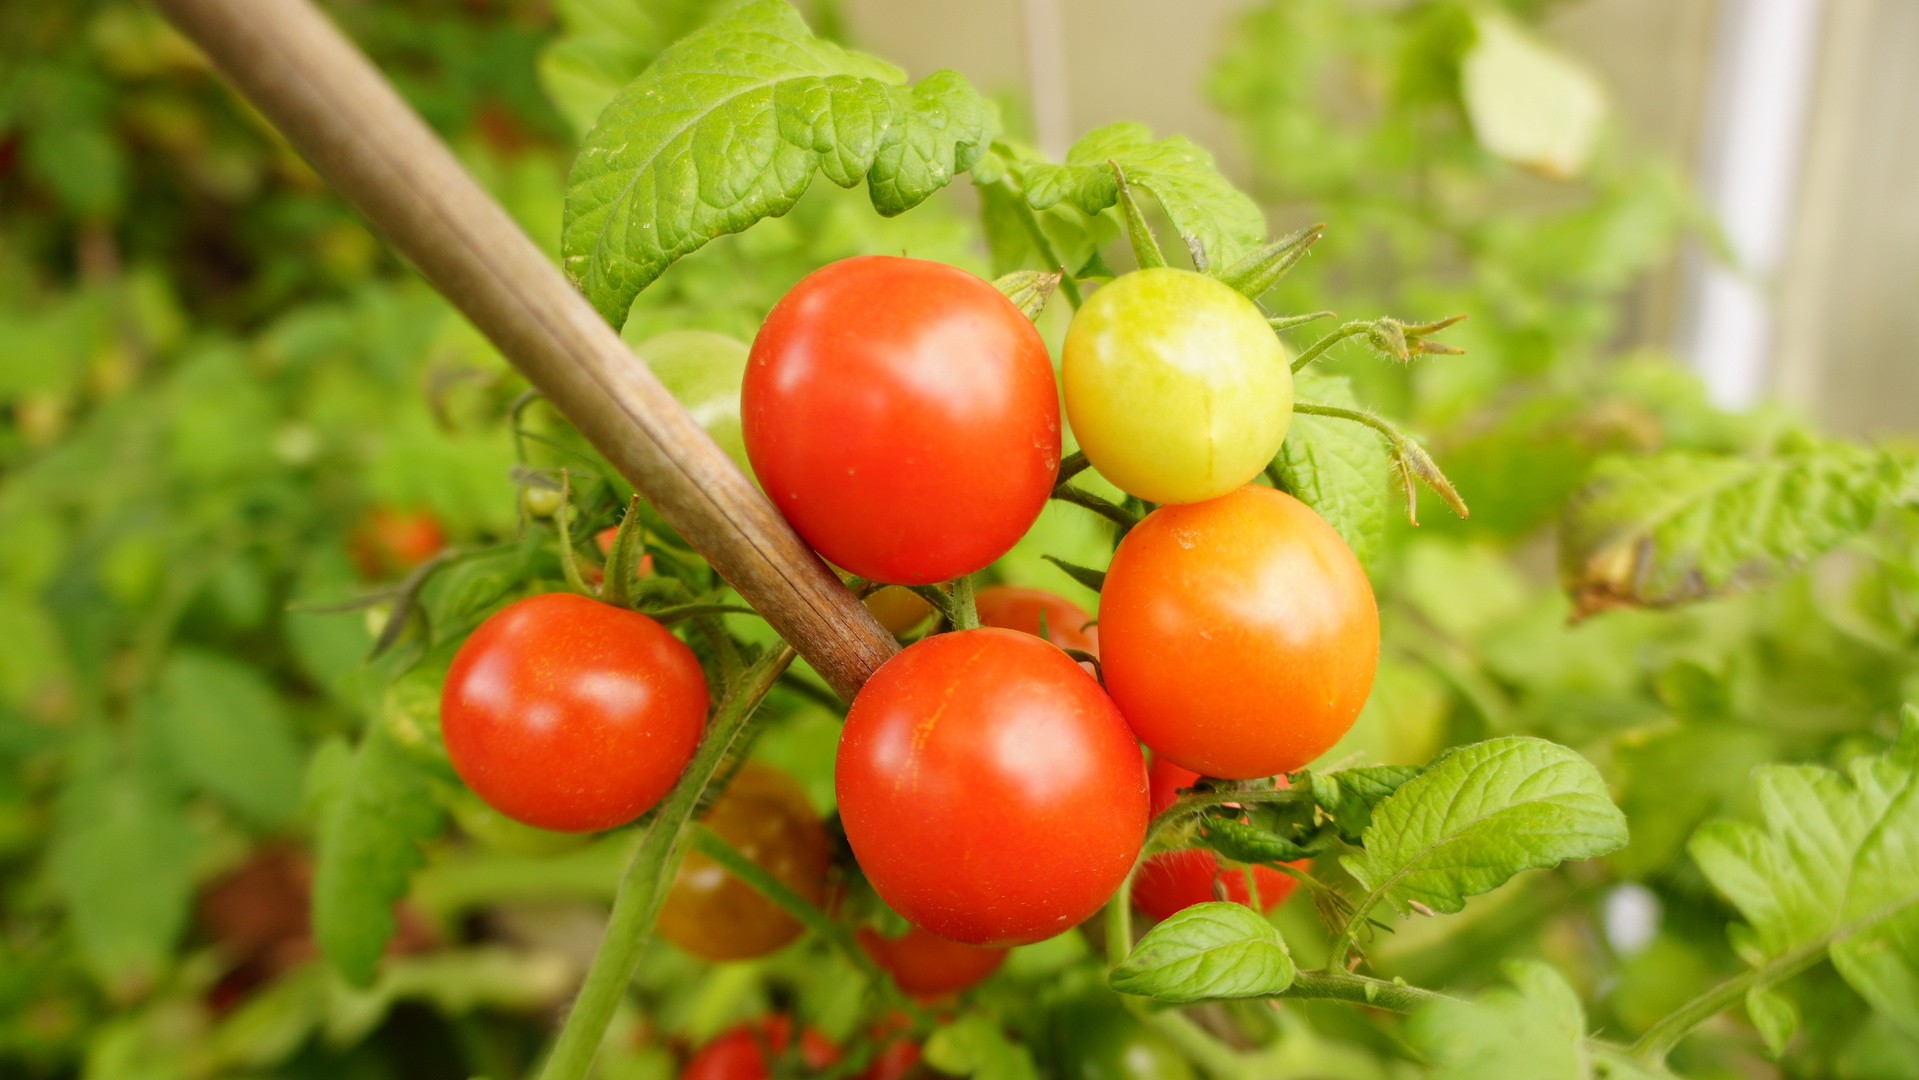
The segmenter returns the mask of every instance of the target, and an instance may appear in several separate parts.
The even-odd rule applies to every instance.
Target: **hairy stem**
[[[969,575],[962,575],[952,581],[951,608],[954,629],[961,630],[977,629],[980,625],[976,608],[974,583]]]
[[[613,1013],[630,980],[642,946],[648,937],[684,848],[687,825],[710,779],[757,707],[796,655],[790,646],[784,646],[750,668],[736,689],[720,703],[691,762],[655,813],[623,877],[604,936],[541,1075],[543,1080],[583,1080]]]
[[[1105,499],[1067,483],[1060,483],[1053,490],[1050,498],[1086,508],[1119,525],[1122,531],[1128,530],[1138,523],[1139,517],[1128,510]]]
[[[1443,993],[1409,985],[1351,974],[1330,965],[1327,969],[1298,972],[1290,986],[1275,996],[1284,999],[1317,1000],[1339,1000],[1402,1013],[1407,1013],[1436,1002],[1457,1000]]]
[[[1040,225],[1036,215],[1027,202],[1024,193],[1015,190],[1013,199],[1030,238],[1045,264],[1057,270],[1060,274],[1059,288],[1065,295],[1071,307],[1076,311],[1082,305],[1082,298],[1073,275],[1064,265]]]
[[[1327,351],[1337,342],[1364,332],[1370,328],[1370,322],[1356,321],[1344,324],[1315,343],[1294,360],[1291,366],[1292,372],[1297,372]]]

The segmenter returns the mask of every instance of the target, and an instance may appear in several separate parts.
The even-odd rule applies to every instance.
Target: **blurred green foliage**
[[[559,838],[502,821],[460,789],[435,753],[436,666],[487,610],[559,579],[547,525],[523,516],[518,490],[565,465],[588,481],[579,503],[606,525],[627,493],[544,405],[510,413],[525,384],[449,306],[420,283],[149,8],[124,0],[0,0],[0,799],[0,1075],[99,1077],[523,1075],[585,962],[633,837]],[[1724,416],[1669,361],[1637,351],[1640,288],[1696,217],[1675,174],[1606,128],[1575,175],[1547,180],[1483,148],[1459,80],[1484,9],[1441,0],[1394,6],[1271,0],[1239,16],[1207,89],[1244,137],[1257,195],[1280,225],[1329,222],[1325,241],[1266,300],[1273,311],[1472,317],[1447,335],[1468,353],[1389,366],[1344,345],[1321,364],[1423,435],[1475,512],[1463,523],[1428,499],[1417,531],[1396,519],[1369,560],[1386,630],[1379,679],[1365,715],[1327,762],[1421,764],[1445,746],[1498,733],[1544,734],[1599,764],[1630,821],[1632,844],[1603,862],[1526,875],[1448,919],[1403,921],[1369,950],[1376,971],[1466,992],[1510,979],[1551,1002],[1497,991],[1500,1008],[1582,1014],[1599,1033],[1626,1039],[1740,964],[1724,935],[1733,914],[1686,855],[1686,838],[1709,816],[1758,817],[1746,773],[1762,761],[1838,762],[1891,741],[1900,702],[1919,698],[1919,515],[1901,510],[1779,586],[1666,613],[1613,610],[1573,624],[1552,553],[1561,508],[1605,454],[1678,449],[1714,455],[1768,450],[1806,426],[1782,410]],[[730,5],[659,0],[339,0],[329,10],[538,242],[555,258],[570,149],[602,103],[667,43]],[[706,328],[747,340],[772,302],[813,266],[853,253],[906,251],[987,273],[993,262],[977,228],[945,197],[886,221],[856,192],[817,183],[791,214],[710,244],[640,296],[623,333],[633,343],[669,329]],[[791,1008],[838,1040],[861,1023],[859,980],[845,962],[809,940],[762,962],[706,966],[655,942],[600,1060],[601,1076],[666,1078],[684,1048],[768,1007]],[[1113,1072],[1129,1039],[1159,1075],[1187,1075],[1174,1051],[1088,1003],[1100,970],[1086,939],[1072,934],[1022,950],[967,1000],[971,1014],[928,1057],[956,1072],[1011,1059],[1055,1077]],[[1402,1075],[1417,1039],[1440,1061],[1464,1047],[1339,1007],[1208,1006],[1208,1026],[1250,1048],[1270,1075]],[[1824,965],[1783,989],[1805,1019],[1777,1066],[1787,1076],[1919,1076],[1919,1041],[1873,1012]],[[430,515],[459,559],[431,583],[396,649],[369,664],[403,569],[378,550],[377,515]],[[1055,503],[996,574],[1094,601],[1040,555],[1104,566],[1111,533],[1085,511]],[[835,714],[787,689],[754,753],[794,772],[828,811]],[[1702,1075],[1750,1075],[1764,1042],[1742,1016],[1695,1037],[1674,1063]],[[1322,961],[1327,943],[1307,903],[1275,915],[1302,966]],[[317,901],[344,944],[315,943],[307,915],[316,857],[335,888]],[[768,640],[756,618],[726,617],[739,642]],[[806,9],[827,37],[842,34],[834,8]]]

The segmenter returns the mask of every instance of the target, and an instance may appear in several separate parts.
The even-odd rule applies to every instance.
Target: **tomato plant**
[[[1205,775],[1245,780],[1298,769],[1332,746],[1353,723],[1371,688],[1379,650],[1378,614],[1369,581],[1343,540],[1312,510],[1284,492],[1249,485],[1211,502],[1157,509],[1128,534],[1115,552],[1102,595],[1100,627],[1107,686],[1135,733],[1159,756]]]
[[[1029,529],[1049,495],[1060,456],[1057,391],[1045,346],[1029,320],[993,286],[951,266],[891,256],[869,256],[838,262],[809,275],[773,307],[754,342],[741,398],[746,448],[760,482],[773,502],[804,538],[832,563],[874,581],[928,584],[977,571],[1003,554]]]
[[[463,643],[447,674],[441,701],[441,726],[449,756],[462,779],[488,803],[518,821],[557,831],[591,832],[624,824],[659,802],[693,754],[709,704],[705,681],[693,652],[653,619],[572,594],[554,593],[525,598],[492,616]]]
[[[1101,475],[1125,492],[1154,503],[1194,503],[1225,495],[1256,477],[1277,454],[1292,415],[1293,381],[1286,354],[1257,306],[1224,283],[1199,273],[1160,267],[1124,275],[1097,291],[1075,315],[1061,351],[1061,379],[1067,415],[1082,451]]]
[[[1006,957],[1006,949],[969,945],[946,939],[915,926],[899,937],[887,937],[870,928],[861,928],[856,935],[859,945],[894,981],[901,991],[918,998],[937,998],[969,987],[990,975],[1001,966]]]
[[[700,330],[678,330],[656,335],[633,346],[636,353],[645,361],[649,369],[751,479],[754,474],[745,451],[740,418],[741,388],[747,365],[748,346],[723,334]]]
[[[803,790],[792,778],[770,766],[751,761],[745,762],[701,820],[724,841],[808,902],[816,905],[822,902],[829,859],[828,839]],[[656,924],[662,937],[682,949],[708,960],[738,960],[767,955],[801,935],[803,925],[751,887],[698,851],[686,854],[667,893]]]
[[[690,1058],[679,1073],[680,1080],[766,1080],[773,1075],[771,1060],[787,1054],[793,1041],[793,1021],[784,1014],[774,1014],[751,1024],[735,1027],[712,1039]],[[809,1027],[802,1027],[795,1050],[799,1064],[808,1070],[816,1071],[828,1067],[839,1058],[839,1050],[819,1032]]]
[[[849,710],[835,768],[835,784],[848,841],[879,896],[911,922],[940,936],[974,945],[1019,944],[1052,936],[1095,911],[1132,867],[1149,814],[1145,768],[1124,722],[1099,686],[1060,651],[1025,634],[989,628],[938,635],[910,646],[873,675]]]
[[[422,510],[408,511],[382,506],[370,511],[350,540],[350,553],[363,579],[371,581],[404,574],[437,554],[445,547],[446,539],[441,525],[431,512]]]
[[[1251,866],[1242,871],[1222,869],[1215,851],[1188,849],[1150,855],[1140,863],[1132,885],[1133,904],[1152,918],[1161,921],[1194,904],[1223,900],[1240,904],[1252,903],[1247,877],[1250,873],[1262,913],[1271,910],[1290,896],[1297,884],[1294,878],[1281,871],[1264,866]],[[1178,790],[1191,787],[1201,776],[1164,759],[1154,758],[1148,772],[1153,813],[1164,811],[1176,801]],[[1310,870],[1310,860],[1300,860],[1293,864],[1298,871]]]
[[[975,604],[981,625],[1013,630],[1044,637],[1060,648],[1081,651],[1097,657],[1099,652],[1098,629],[1094,619],[1081,608],[1064,598],[1042,590],[1009,586],[992,586],[978,592]]]
[[[1067,1001],[1055,1008],[1048,1021],[1053,1072],[1064,1080],[1193,1080],[1194,1070],[1171,1043],[1107,997],[1090,995]]]

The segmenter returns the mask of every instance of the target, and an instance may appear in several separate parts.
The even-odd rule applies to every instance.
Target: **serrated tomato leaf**
[[[1308,505],[1338,532],[1362,563],[1368,567],[1384,542],[1390,508],[1389,483],[1390,454],[1378,435],[1362,425],[1335,418],[1295,412],[1272,468],[1281,488]],[[1296,396],[1316,402],[1354,410],[1361,409],[1346,377],[1322,375],[1309,367],[1294,374]]]
[[[353,985],[370,986],[383,951],[396,926],[392,907],[406,892],[411,875],[424,861],[419,845],[440,832],[443,812],[432,796],[429,779],[391,738],[384,723],[370,723],[347,775],[341,779],[322,815],[313,893],[314,934],[323,954]]]
[[[1444,1000],[1415,1012],[1407,1027],[1408,1040],[1431,1060],[1434,1080],[1490,1080],[1521,1076],[1535,1080],[1584,1080],[1592,1074],[1586,1059],[1584,1010],[1576,993],[1558,971],[1539,960],[1514,960],[1501,966],[1512,987],[1494,987],[1470,1001]]]
[[[1371,824],[1363,831],[1364,852],[1344,857],[1340,862],[1369,893],[1358,909],[1362,915],[1384,899],[1404,911],[1417,902],[1439,912],[1459,912],[1468,896],[1490,891],[1521,871],[1606,854],[1627,843],[1627,819],[1611,801],[1598,770],[1578,752],[1542,739],[1512,735],[1455,749],[1373,808]]]
[[[1189,906],[1153,927],[1110,976],[1110,985],[1117,991],[1173,1002],[1273,996],[1291,985],[1296,970],[1282,937],[1264,918],[1246,906],[1224,902],[1211,902]]]
[[[1820,766],[1772,764],[1757,768],[1752,777],[1765,825],[1726,820],[1709,822],[1696,832],[1688,850],[1706,877],[1746,917],[1754,960],[1769,960],[1830,938],[1832,964],[1856,991],[1915,1035],[1919,1035],[1919,709],[1908,706],[1899,740],[1888,753],[1854,759],[1844,774]],[[1776,1014],[1763,1022],[1784,1025]]]
[[[1796,440],[1792,447],[1763,457],[1715,456],[1685,451],[1602,459],[1565,507],[1560,535],[1561,578],[1581,615],[1621,606],[1670,606],[1760,584],[1866,530],[1885,504],[1914,500],[1919,467],[1893,453],[1839,442]]]
[[[608,104],[587,136],[569,178],[562,238],[564,269],[615,328],[623,324],[634,298],[676,260],[710,241],[791,209],[819,171],[844,188],[866,181],[874,207],[887,216],[913,207],[970,167],[991,139],[992,112],[963,78],[950,71],[937,72],[909,88],[898,68],[814,37],[791,6],[776,0],[758,0],[676,42]]]
[[[1351,843],[1359,843],[1366,828],[1371,824],[1373,807],[1431,766],[1374,766],[1319,774],[1307,773],[1297,785],[1309,791],[1314,801],[1333,821],[1341,837]]]
[[[1156,141],[1144,125],[1126,122],[1100,128],[1079,139],[1067,152],[1065,164],[1035,163],[1024,165],[1021,178],[1031,208],[1044,212],[1063,201],[1092,217],[1118,204],[1118,181],[1111,164],[1119,164],[1130,185],[1150,191],[1190,249],[1197,249],[1212,268],[1230,267],[1256,248],[1265,236],[1265,219],[1257,204],[1220,174],[1210,153],[1180,135]]]

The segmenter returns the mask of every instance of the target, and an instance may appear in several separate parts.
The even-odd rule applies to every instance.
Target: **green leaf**
[[[1798,1027],[1800,1019],[1799,1010],[1789,998],[1770,987],[1754,986],[1745,995],[1745,1005],[1749,1017],[1759,1031],[1771,1057],[1778,1059]]]
[[[1350,843],[1359,844],[1364,830],[1371,824],[1374,807],[1431,766],[1374,766],[1319,774],[1307,773],[1298,785],[1310,791],[1315,802],[1333,821],[1341,837]]]
[[[1472,14],[1477,40],[1460,61],[1460,92],[1478,142],[1491,154],[1556,179],[1569,179],[1582,172],[1597,143],[1609,107],[1603,84],[1577,60],[1548,44],[1504,14],[1482,8]]]
[[[759,0],[675,43],[607,106],[576,159],[569,181],[562,246],[565,268],[601,314],[617,327],[623,323],[634,298],[676,260],[721,236],[790,210],[819,171],[844,188],[865,180],[875,209],[888,217],[915,206],[971,166],[991,137],[989,108],[958,74],[942,70],[908,89],[899,70],[814,37],[791,7],[777,0]]]
[[[62,792],[48,863],[52,880],[64,897],[81,954],[91,971],[119,997],[143,993],[164,968],[187,917],[192,885],[192,864],[201,846],[177,801],[158,790],[159,785],[129,769],[88,762]]]
[[[1582,1080],[1591,1075],[1584,1040],[1585,1016],[1576,992],[1554,968],[1538,960],[1508,961],[1502,969],[1513,986],[1490,989],[1471,1002],[1445,1000],[1418,1011],[1408,1022],[1407,1037],[1436,1067],[1430,1075],[1437,1080]]]
[[[924,1062],[943,1073],[955,1076],[971,1076],[983,1080],[1037,1080],[1038,1075],[1029,1050],[1009,1040],[995,1021],[981,1013],[969,1013],[933,1032],[924,1045]]]
[[[1051,555],[1042,555],[1044,560],[1053,564],[1079,584],[1097,593],[1102,590],[1106,575],[1105,571],[1097,570],[1071,563]]]
[[[1206,817],[1201,824],[1201,835],[1212,849],[1232,860],[1251,863],[1286,862],[1307,858],[1314,852],[1275,833],[1250,822],[1221,817]]]
[[[1230,267],[1254,250],[1265,236],[1265,218],[1256,203],[1218,172],[1211,154],[1181,135],[1155,141],[1146,127],[1136,123],[1116,123],[1087,134],[1069,149],[1064,165],[1037,163],[1024,167],[1023,182],[1030,206],[1044,211],[1063,201],[1092,217],[1118,203],[1118,181],[1109,162],[1117,162],[1131,185],[1151,192],[1191,250],[1197,245],[1206,263],[1215,268]]]
[[[1389,497],[1389,453],[1379,436],[1363,426],[1335,418],[1295,413],[1272,468],[1280,487],[1309,506],[1334,528],[1367,568],[1384,542],[1391,503]],[[1294,374],[1296,397],[1348,409],[1361,409],[1346,376],[1326,376],[1309,367]]]
[[[1715,456],[1677,451],[1642,457],[1608,457],[1596,465],[1588,482],[1567,504],[1562,525],[1560,561],[1563,581],[1581,615],[1619,606],[1669,606],[1759,584],[1865,530],[1888,502],[1913,499],[1914,466],[1890,453],[1836,441],[1802,442],[1764,457]]]
[[[441,831],[442,811],[433,798],[428,779],[393,741],[382,723],[371,723],[352,764],[352,770],[340,784],[326,812],[320,833],[313,896],[314,932],[322,952],[351,984],[370,985],[386,943],[395,929],[393,904],[406,893],[411,874],[425,861],[418,845]]]
[[[1919,709],[1908,706],[1899,740],[1886,754],[1853,759],[1844,775],[1819,766],[1772,764],[1755,769],[1753,779],[1765,825],[1726,820],[1709,822],[1696,832],[1688,850],[1709,881],[1735,905],[1750,927],[1751,960],[1770,960],[1829,940],[1834,968],[1866,999],[1911,1032],[1919,1035]]]
[[[176,769],[208,791],[218,795],[263,825],[282,825],[297,816],[304,765],[291,722],[273,687],[253,669],[213,653],[184,649],[170,658],[161,672],[153,701],[154,719],[167,744]]]
[[[1271,996],[1292,984],[1296,970],[1281,936],[1262,916],[1241,904],[1210,902],[1189,906],[1153,927],[1110,976],[1110,984],[1117,991],[1174,1002]]]
[[[1467,897],[1492,890],[1521,871],[1606,854],[1626,844],[1626,818],[1610,800],[1598,770],[1579,753],[1539,738],[1513,736],[1494,739],[1453,750],[1376,806],[1363,836],[1365,851],[1342,858],[1342,864],[1369,893],[1358,909],[1361,916],[1385,899],[1404,911],[1416,902],[1438,912],[1459,912]]]

